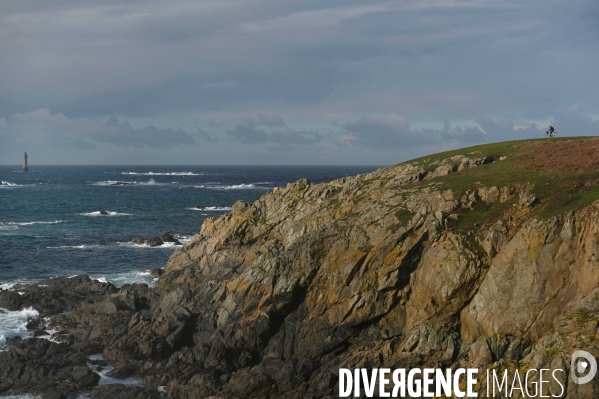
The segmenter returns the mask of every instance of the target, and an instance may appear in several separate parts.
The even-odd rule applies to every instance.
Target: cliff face
[[[484,370],[562,368],[567,398],[599,398],[599,383],[576,385],[569,378],[571,353],[581,348],[599,357],[597,328],[599,321],[599,138],[501,143],[445,153],[320,185],[301,180],[268,193],[254,203],[236,202],[231,213],[204,221],[200,234],[173,254],[154,290],[132,287],[111,290],[108,298],[78,306],[78,312],[52,316],[52,328],[72,334],[75,347],[87,352],[102,350],[106,359],[114,360],[118,375],[140,375],[148,386],[165,386],[171,397],[324,397],[337,394],[338,368],[479,367],[481,382],[478,389],[485,390]],[[549,394],[558,395],[562,388],[552,382]]]
[[[568,364],[571,352],[586,339],[585,351],[596,350],[595,290],[598,285],[599,202],[593,202],[595,167],[552,175],[551,170],[526,167],[538,153],[567,151],[580,140],[542,143],[534,141],[483,147],[380,169],[372,173],[316,185],[303,180],[268,193],[253,204],[237,201],[231,213],[204,222],[200,234],[172,256],[156,288],[162,296],[155,314],[189,312],[190,374],[215,370],[229,381],[222,389],[241,395],[292,392],[324,396],[335,388],[338,367],[410,367],[418,365],[497,367],[504,358],[526,364]],[[568,384],[568,395],[580,395],[582,386],[593,397],[599,395],[599,386],[595,383],[579,386]],[[558,191],[580,188],[574,200],[562,200]],[[583,143],[585,147],[596,146],[596,139]],[[190,383],[181,375],[182,388]]]

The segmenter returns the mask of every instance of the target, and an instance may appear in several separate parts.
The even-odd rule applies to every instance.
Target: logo
[[[595,358],[591,354],[587,352],[582,350],[578,350],[572,354],[571,363],[571,377],[574,383],[579,384],[585,384],[591,381],[595,376],[597,372],[597,363]],[[583,374],[588,373],[585,375]]]

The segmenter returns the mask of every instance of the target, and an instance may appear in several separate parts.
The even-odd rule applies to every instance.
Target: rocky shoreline
[[[28,325],[40,338],[7,340],[8,350],[0,353],[0,395],[29,393],[47,398],[75,398],[78,392],[88,392],[92,398],[333,398],[338,394],[338,368],[470,368],[502,370],[560,368],[569,376],[571,352],[581,348],[599,357],[599,203],[596,196],[584,197],[599,181],[551,183],[527,166],[526,145],[452,155],[398,165],[363,175],[315,185],[304,179],[272,191],[254,203],[236,201],[231,212],[205,221],[199,234],[172,255],[164,271],[152,271],[159,279],[154,289],[142,284],[115,286],[84,277],[58,278],[0,291],[0,307],[13,311],[33,306],[41,316]],[[99,385],[97,354],[114,367],[108,374],[114,379],[139,378],[144,386]],[[566,378],[562,397],[591,399],[599,396],[599,382],[577,385]],[[561,388],[555,384],[547,386],[549,394],[557,395]],[[576,208],[569,208],[572,196],[580,193]],[[525,180],[519,179],[514,170],[528,170]],[[562,183],[569,196],[559,197]],[[50,330],[52,342],[41,337]],[[582,144],[592,149],[595,140]],[[476,388],[485,391],[484,379]]]

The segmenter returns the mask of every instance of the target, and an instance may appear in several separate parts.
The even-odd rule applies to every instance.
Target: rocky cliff
[[[146,387],[164,386],[171,398],[213,397],[336,397],[339,368],[475,367],[484,370],[564,369],[565,398],[599,398],[599,382],[577,385],[569,379],[571,352],[582,348],[598,357],[599,289],[599,139],[573,139],[520,141],[481,146],[436,155],[325,184],[312,184],[304,179],[269,192],[253,204],[237,201],[230,213],[204,221],[200,234],[173,254],[154,290],[135,286],[107,290],[105,296],[77,304],[77,312],[52,316],[50,325],[64,336],[73,336],[69,345],[86,354],[102,350],[105,358],[114,361],[121,375],[143,376]],[[560,385],[549,384],[550,394],[560,394]],[[29,304],[27,294],[14,299]],[[486,389],[484,380],[477,388]]]

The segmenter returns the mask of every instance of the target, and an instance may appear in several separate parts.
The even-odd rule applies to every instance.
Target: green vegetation
[[[470,232],[476,232],[481,228],[482,224],[486,224],[493,223],[503,216],[508,209],[513,206],[517,199],[517,194],[509,200],[502,203],[498,202],[493,204],[486,204],[479,201],[473,209],[461,208],[455,212],[458,216],[457,220],[448,219],[448,226],[454,230],[463,234],[466,235]]]
[[[457,198],[478,187],[499,187],[511,185],[516,187],[529,183],[534,184],[533,192],[537,199],[537,204],[531,208],[529,216],[544,219],[586,206],[599,198],[599,154],[594,158],[593,153],[595,147],[599,148],[599,141],[585,142],[596,137],[562,137],[562,138],[513,141],[483,145],[441,153],[413,160],[408,162],[432,170],[444,160],[457,155],[467,156],[471,158],[490,157],[495,161],[419,183],[423,186],[431,186],[437,190],[452,189]],[[465,231],[474,229],[482,224],[492,223],[503,215],[518,200],[518,191],[512,199],[503,203],[487,204],[477,204],[473,210],[464,209],[457,212],[459,216],[458,220],[451,223],[452,227]]]
[[[412,212],[404,208],[399,208],[394,214],[394,215],[398,220],[401,225],[407,225],[412,219],[415,214]]]

